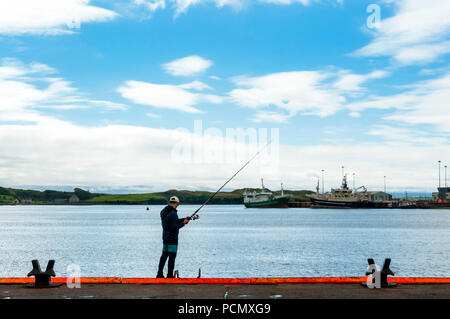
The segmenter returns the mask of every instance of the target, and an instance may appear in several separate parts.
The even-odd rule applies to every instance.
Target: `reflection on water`
[[[368,257],[373,257],[380,266],[386,256],[392,258],[391,269],[399,276],[450,276],[448,264],[450,257],[450,210],[320,210],[295,208],[287,209],[246,209],[242,206],[208,206],[202,210],[201,219],[191,223],[180,231],[180,243],[176,266],[182,277],[196,277],[201,267],[203,277],[296,276],[359,276],[364,275]],[[163,206],[151,206],[148,212],[145,206],[0,206],[0,276],[25,276],[31,269],[31,259],[39,259],[43,268],[49,259],[56,259],[55,268],[58,276],[65,276],[67,266],[74,263],[80,266],[82,276],[154,277],[162,246],[159,212]],[[182,206],[178,209],[180,218],[191,214],[197,206]]]

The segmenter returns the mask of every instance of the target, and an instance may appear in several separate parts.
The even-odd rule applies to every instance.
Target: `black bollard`
[[[373,258],[369,258],[368,261],[369,266],[366,272],[366,275],[372,275],[372,284],[371,288],[388,288],[397,287],[397,283],[389,282],[387,281],[388,275],[395,275],[390,268],[391,258],[386,258],[384,262],[383,267],[381,271],[376,269],[376,266]],[[361,284],[367,288],[369,283],[365,282]]]
[[[35,283],[31,285],[27,286],[33,288],[48,288],[60,286],[61,285],[55,285],[51,283],[51,277],[55,277],[56,275],[53,268],[55,263],[55,260],[49,260],[45,271],[43,272],[40,267],[39,261],[37,260],[32,260],[32,263],[33,267],[32,271],[28,273],[27,277],[34,276],[35,278]]]

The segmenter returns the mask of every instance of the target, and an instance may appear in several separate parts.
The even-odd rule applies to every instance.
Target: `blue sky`
[[[347,174],[357,173],[359,183],[379,190],[386,174],[392,190],[431,191],[437,184],[437,161],[449,159],[449,119],[450,75],[448,66],[450,47],[449,2],[441,0],[425,2],[416,0],[382,1],[286,0],[247,1],[243,0],[157,0],[89,1],[75,0],[34,2],[22,0],[0,6],[0,145],[6,154],[0,162],[0,184],[7,186],[83,186],[91,189],[141,191],[174,188],[213,188],[240,166],[238,162],[181,162],[174,159],[173,150],[179,142],[220,145],[220,141],[193,134],[194,121],[201,120],[204,128],[213,127],[225,134],[227,128],[280,129],[276,169],[251,168],[229,187],[255,186],[259,177],[265,177],[274,189],[282,180],[288,188],[313,188],[321,169],[325,169],[329,188],[339,185],[341,165],[345,165]]]

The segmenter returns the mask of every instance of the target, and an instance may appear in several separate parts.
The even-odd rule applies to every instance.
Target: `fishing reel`
[[[200,219],[198,218],[200,217],[196,214],[189,219],[194,220]]]

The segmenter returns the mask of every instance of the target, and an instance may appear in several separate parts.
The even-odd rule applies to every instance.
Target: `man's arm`
[[[185,225],[189,223],[190,219],[190,217],[185,217],[187,218],[182,219],[184,218],[180,219],[177,220]]]
[[[176,214],[171,214],[169,217],[168,223],[171,230],[171,231],[175,231],[180,229],[180,228],[184,227],[185,224],[183,219],[178,219]]]

